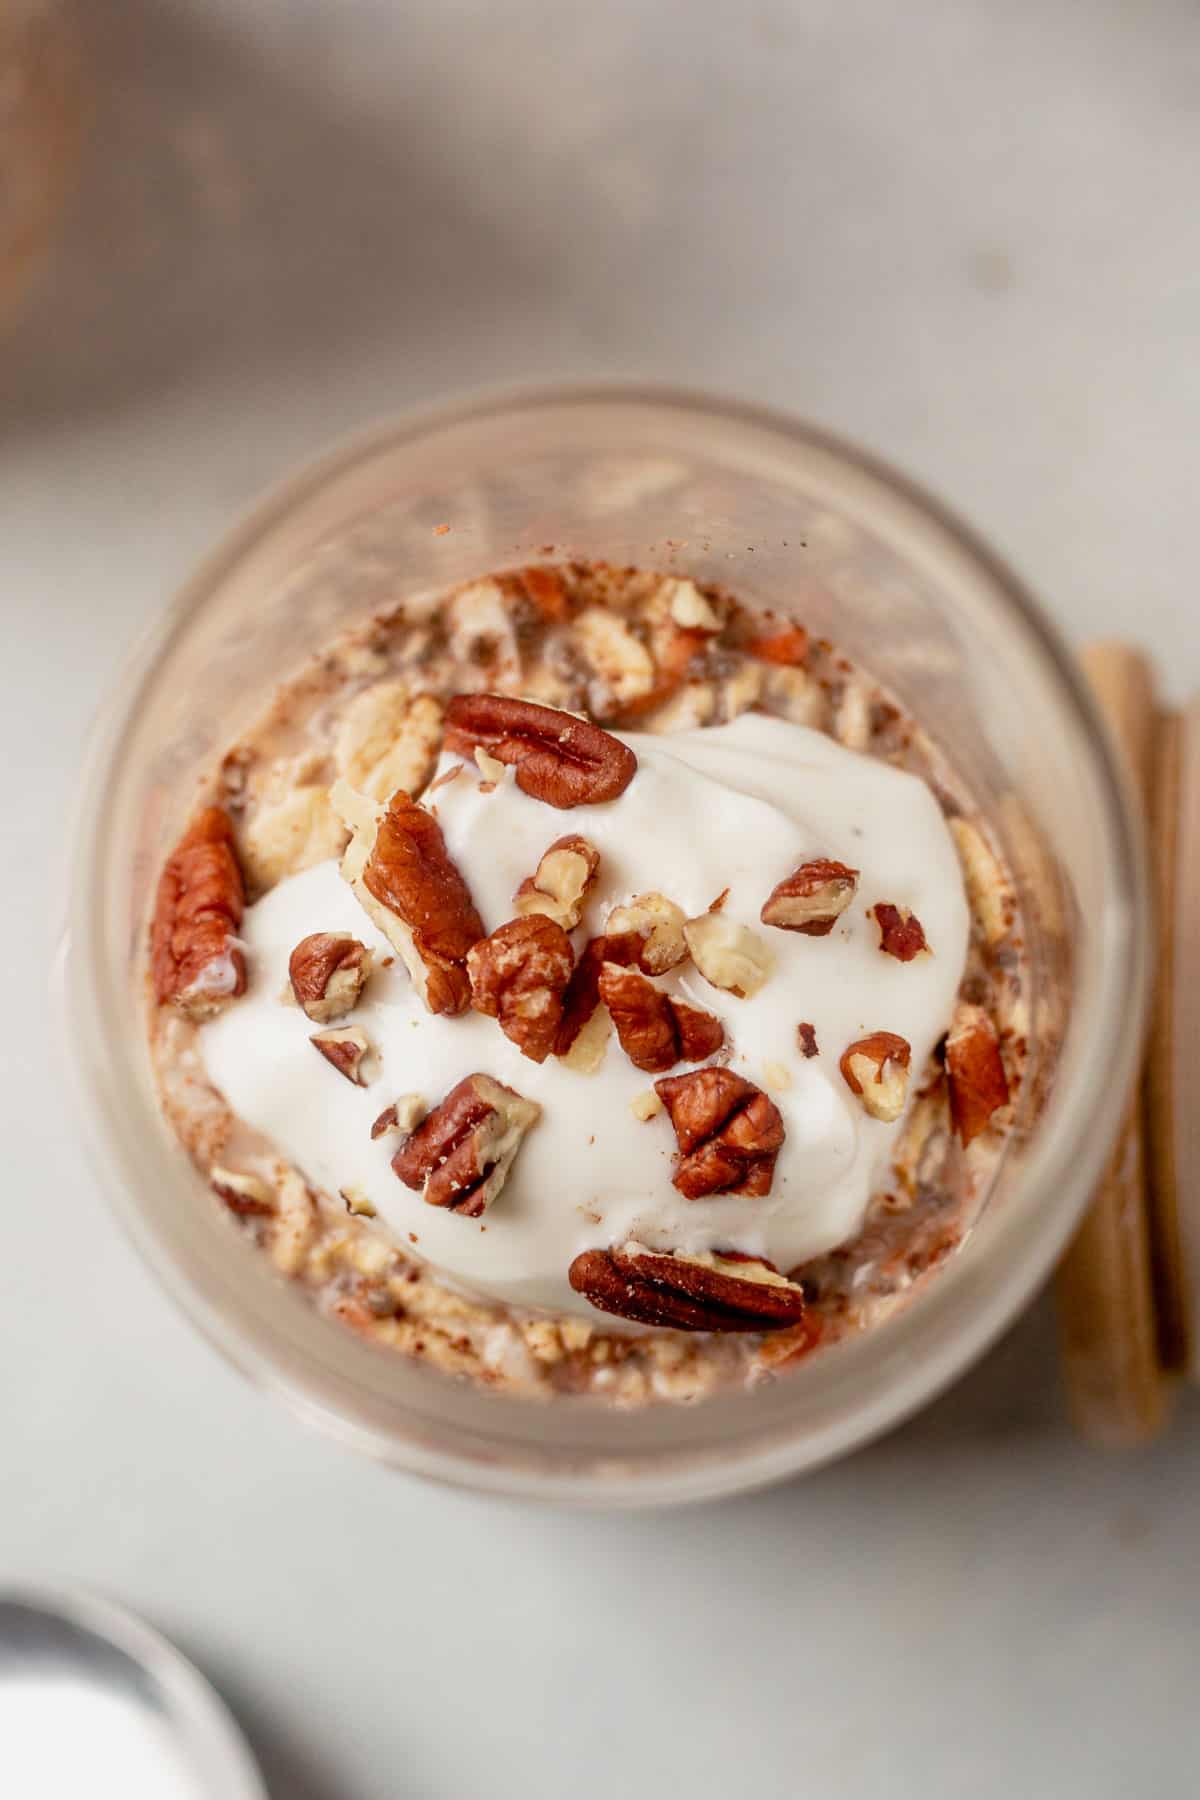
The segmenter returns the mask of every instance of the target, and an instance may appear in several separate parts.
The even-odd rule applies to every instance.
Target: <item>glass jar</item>
[[[346,1441],[413,1471],[486,1490],[599,1503],[667,1502],[729,1493],[809,1468],[864,1442],[941,1389],[1000,1332],[1045,1276],[1077,1219],[1109,1146],[1138,1057],[1148,980],[1148,912],[1138,834],[1093,707],[1068,653],[1009,571],[937,503],[858,451],[786,418],[673,392],[602,388],[486,397],[375,429],[305,470],[260,504],[195,576],[132,661],[95,732],[76,817],[61,1009],[100,1171],[137,1243],[201,1327],[246,1370]],[[555,558],[607,558],[714,580],[835,640],[919,715],[992,817],[1022,891],[1032,966],[1030,1068],[1015,1128],[983,1216],[963,1247],[892,1320],[753,1390],[630,1411],[579,1398],[540,1405],[477,1389],[372,1347],[325,1319],[236,1236],[158,1114],[144,1031],[144,933],[156,873],[188,813],[196,772],[247,724],[271,687],[345,626],[371,610],[502,567]]]

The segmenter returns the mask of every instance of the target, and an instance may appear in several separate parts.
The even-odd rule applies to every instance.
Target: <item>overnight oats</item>
[[[988,1191],[1022,1081],[1029,1018],[1021,918],[989,827],[923,727],[830,644],[717,588],[672,575],[594,565],[530,566],[373,616],[280,686],[261,715],[205,776],[185,832],[162,872],[150,936],[150,1030],[162,1108],[236,1230],[341,1326],[448,1373],[524,1395],[594,1394],[629,1405],[773,1378],[902,1306],[964,1239]]]

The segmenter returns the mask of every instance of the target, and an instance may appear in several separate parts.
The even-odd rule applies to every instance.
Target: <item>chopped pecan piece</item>
[[[959,1006],[945,1044],[945,1056],[952,1121],[965,1148],[987,1125],[993,1113],[1008,1102],[1009,1091],[995,1026],[982,1007],[963,1003]]]
[[[376,1217],[376,1209],[369,1197],[361,1187],[352,1186],[339,1188],[339,1193],[344,1202],[348,1214],[366,1217]]]
[[[569,604],[565,583],[561,572],[552,565],[531,565],[516,572],[515,579],[524,595],[547,624],[562,623],[569,615]]]
[[[802,1022],[797,1025],[797,1037],[798,1045],[802,1055],[807,1059],[815,1058],[819,1052],[814,1026],[808,1022]]]
[[[658,892],[648,892],[612,909],[606,922],[607,960],[627,966],[635,966],[648,975],[662,974],[685,960],[689,954],[684,932],[686,917],[683,909]]]
[[[577,834],[571,834],[556,839],[542,856],[534,875],[523,880],[514,897],[513,904],[518,915],[543,914],[556,922],[566,931],[572,931],[580,922],[586,897],[595,880],[600,860],[599,853],[587,839]]]
[[[292,951],[289,961],[289,976],[293,994],[306,1015],[315,1023],[325,1024],[352,1011],[360,996],[371,968],[371,952],[358,940],[347,933],[314,933],[301,940]]]
[[[477,1072],[461,1080],[411,1134],[392,1159],[392,1170],[405,1185],[421,1192],[426,1202],[472,1218],[479,1217],[501,1191],[524,1135],[540,1116],[541,1107],[488,1076]]]
[[[450,701],[446,714],[446,748],[468,757],[480,745],[504,763],[516,766],[516,784],[531,796],[561,810],[613,800],[626,790],[636,771],[637,759],[630,749],[606,731],[567,712],[495,694],[461,694]]]
[[[767,1260],[727,1250],[686,1256],[679,1253],[655,1252],[631,1240],[618,1248],[586,1251],[574,1259],[567,1274],[572,1287],[600,1310],[643,1324],[699,1331],[773,1331],[796,1325],[804,1317],[806,1301],[802,1287],[788,1280]]]
[[[564,1057],[568,1055],[584,1027],[592,1017],[600,1003],[599,982],[601,969],[606,957],[606,939],[602,936],[589,940],[580,955],[563,996],[563,1009],[553,1048],[555,1056]]]
[[[682,629],[708,635],[718,634],[722,630],[723,620],[710,601],[702,594],[693,581],[686,579],[671,579],[667,585],[669,592],[669,614],[672,621]]]
[[[402,958],[430,1012],[452,1015],[463,1012],[470,999],[470,985],[465,966],[467,951],[486,933],[465,881],[449,855],[437,820],[401,790],[392,795],[385,812],[340,781],[331,792],[334,805],[353,833],[342,863],[342,872],[367,912]]]
[[[776,886],[761,909],[760,918],[765,925],[813,936],[825,936],[831,932],[838,918],[851,904],[858,886],[859,872],[837,861],[826,859],[813,859],[799,867]]]
[[[371,1050],[371,1044],[360,1027],[342,1027],[331,1029],[312,1035],[309,1040],[324,1058],[354,1085],[364,1087],[368,1085],[363,1065]]]
[[[804,628],[796,626],[785,626],[777,630],[764,633],[750,639],[745,648],[750,656],[782,666],[799,667],[806,665],[808,654],[808,633]]]
[[[156,1002],[171,1005],[195,1020],[216,1013],[226,1001],[246,991],[245,957],[236,937],[244,912],[244,884],[235,851],[232,824],[224,809],[211,805],[197,815],[165,864],[158,885],[150,942],[151,971]]]
[[[903,1111],[907,1095],[911,1058],[911,1045],[900,1035],[885,1031],[878,1031],[850,1044],[840,1058],[839,1067],[847,1084],[870,1116],[889,1123],[898,1119]]]
[[[428,1109],[423,1097],[418,1094],[412,1093],[402,1096],[382,1111],[372,1123],[370,1134],[371,1140],[375,1141],[386,1135],[407,1135],[426,1114]]]
[[[928,953],[929,948],[922,925],[913,913],[905,908],[899,908],[890,903],[880,902],[869,910],[880,929],[880,951],[908,963],[922,953]]]
[[[759,1087],[727,1069],[711,1067],[657,1081],[654,1088],[667,1107],[675,1131],[679,1153],[672,1183],[690,1200],[715,1193],[734,1192],[759,1197],[770,1191],[776,1159],[785,1137],[780,1111]]]
[[[661,1073],[681,1061],[698,1062],[713,1054],[724,1042],[724,1027],[713,1015],[672,999],[637,971],[606,961],[602,966],[599,983],[600,996],[611,1015],[621,1045],[635,1067],[648,1072]]]
[[[772,956],[763,941],[751,930],[720,912],[712,910],[686,922],[684,928],[685,941],[698,971],[714,986],[742,998],[752,997],[763,986],[772,968]]]
[[[471,1003],[476,1011],[497,1019],[503,1031],[528,1059],[542,1063],[554,1047],[563,1016],[565,993],[575,965],[570,941],[561,926],[541,913],[511,920],[474,946],[466,959],[471,983]]]
[[[240,1215],[265,1215],[274,1211],[274,1195],[267,1182],[257,1175],[245,1174],[214,1166],[209,1171],[210,1184],[232,1211]]]

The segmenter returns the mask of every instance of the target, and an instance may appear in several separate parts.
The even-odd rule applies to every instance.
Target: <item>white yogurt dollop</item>
[[[464,1286],[507,1302],[597,1316],[568,1286],[567,1269],[578,1252],[635,1238],[651,1246],[693,1252],[720,1247],[764,1255],[785,1270],[852,1237],[887,1170],[900,1128],[867,1117],[837,1065],[850,1041],[880,1029],[909,1040],[915,1077],[950,1020],[965,959],[969,918],[955,848],[932,793],[918,778],[842,748],[822,733],[752,713],[727,725],[660,737],[628,734],[639,771],[618,801],[561,813],[521,793],[510,772],[488,793],[475,767],[445,756],[441,768],[462,770],[430,799],[489,932],[513,915],[512,896],[555,837],[577,831],[595,843],[602,861],[575,944],[600,931],[611,906],[656,889],[695,916],[728,887],[724,913],[760,934],[775,959],[769,980],[750,1000],[713,989],[689,962],[661,980],[665,989],[723,1020],[733,1069],[769,1091],[787,1132],[767,1197],[726,1195],[688,1202],[671,1184],[675,1139],[666,1113],[642,1123],[630,1106],[655,1080],[632,1066],[613,1035],[598,1071],[579,1074],[552,1057],[540,1066],[523,1057],[493,1020],[470,1013],[452,1020],[427,1014],[400,963],[374,973],[353,1016],[377,1050],[376,1077],[364,1091],[343,1080],[307,1041],[315,1026],[282,999],[292,947],[311,931],[350,931],[384,956],[392,954],[330,861],[283,881],[247,912],[242,930],[250,975],[247,995],[201,1031],[207,1071],[236,1113],[262,1132],[324,1192],[360,1188],[399,1238]],[[480,1220],[429,1207],[391,1173],[388,1140],[370,1142],[370,1123],[395,1097],[416,1091],[433,1107],[466,1073],[485,1072],[541,1104],[543,1117],[525,1138],[503,1192]],[[758,912],[773,886],[803,862],[825,855],[862,871],[854,903],[824,939],[762,926]],[[906,964],[882,953],[869,909],[880,900],[912,909],[933,952]],[[820,1055],[806,1060],[796,1044],[798,1022],[813,1024]]]

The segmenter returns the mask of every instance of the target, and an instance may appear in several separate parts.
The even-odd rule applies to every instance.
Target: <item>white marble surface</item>
[[[249,1727],[280,1800],[762,1794],[953,1797],[1174,1795],[1195,1789],[1199,1407],[1189,1403],[1153,1452],[1111,1461],[1074,1444],[1061,1415],[1050,1319],[1041,1305],[952,1393],[880,1445],[799,1485],[677,1516],[583,1517],[444,1494],[350,1460],[243,1385],[177,1318],[114,1229],[74,1140],[48,1047],[46,979],[62,822],[90,710],[132,637],[234,513],[288,464],[363,417],[484,379],[623,373],[665,377],[779,402],[861,438],[936,486],[1009,553],[1072,634],[1132,630],[1157,650],[1176,694],[1200,679],[1192,541],[1200,383],[1200,20],[1189,2],[761,0],[616,0],[583,11],[545,1],[91,0],[98,102],[87,177],[55,271],[17,335],[0,344],[0,589],[5,623],[0,741],[9,786],[0,841],[11,1027],[0,1042],[6,1169],[0,1289],[0,1573],[88,1580],[143,1609],[218,1678]]]

